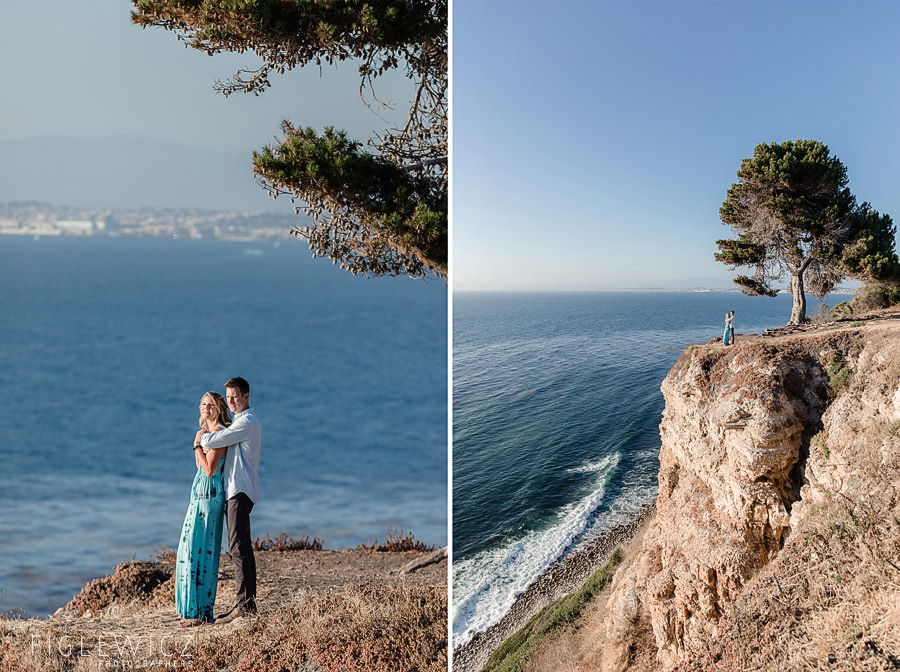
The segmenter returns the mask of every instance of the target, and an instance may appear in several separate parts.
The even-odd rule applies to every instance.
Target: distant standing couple
[[[725,317],[725,326],[723,340],[724,345],[734,345],[734,311],[729,312],[726,312]]]
[[[207,392],[200,400],[200,426],[193,443],[195,460],[198,470],[193,482],[190,502],[185,518],[176,558],[176,611],[181,618],[180,625],[187,627],[206,622],[227,623],[244,616],[256,614],[256,568],[250,530],[250,514],[258,497],[259,483],[258,474],[262,428],[249,403],[249,383],[244,379],[236,376],[225,383],[226,398],[215,392]],[[229,550],[237,586],[236,604],[228,611],[214,618],[213,611],[216,596],[223,518],[227,519]]]

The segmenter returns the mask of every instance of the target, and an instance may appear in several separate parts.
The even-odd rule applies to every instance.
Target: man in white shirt
[[[249,384],[244,378],[237,377],[225,382],[226,400],[234,416],[231,427],[212,433],[197,432],[194,445],[209,449],[228,447],[223,471],[226,501],[226,517],[228,529],[229,549],[237,585],[237,600],[232,609],[216,618],[216,623],[227,623],[243,616],[257,614],[256,595],[256,568],[250,529],[250,514],[258,497],[259,485],[258,473],[262,430],[261,425],[249,403]]]

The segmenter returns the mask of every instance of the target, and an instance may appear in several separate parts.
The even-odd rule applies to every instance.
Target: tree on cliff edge
[[[185,44],[208,53],[253,51],[263,60],[259,69],[238,71],[228,83],[216,82],[216,89],[227,96],[238,91],[258,95],[270,86],[269,75],[308,65],[353,60],[359,65],[361,98],[367,90],[375,102],[373,80],[390,70],[402,69],[415,86],[410,112],[402,128],[388,129],[375,140],[365,144],[329,127],[321,133],[282,122],[283,139],[252,154],[256,181],[273,196],[283,195],[300,202],[314,224],[290,231],[308,240],[314,256],[326,256],[354,274],[422,276],[429,272],[447,278],[448,135],[447,57],[448,0],[161,0],[133,0],[132,21],[142,27],[155,26],[174,32]]]
[[[789,277],[793,306],[789,324],[796,325],[806,320],[806,289],[820,300],[845,278],[880,280],[896,280],[900,275],[900,265],[894,249],[895,228],[889,215],[878,214],[867,202],[859,206],[848,188],[847,170],[837,157],[831,156],[827,147],[814,139],[756,145],[753,157],[742,159],[737,182],[732,185],[720,210],[721,221],[737,234],[736,238],[716,241],[719,249],[714,258],[732,267],[746,266],[754,268],[753,276],[739,275],[734,280],[745,294],[775,296],[772,282]]]

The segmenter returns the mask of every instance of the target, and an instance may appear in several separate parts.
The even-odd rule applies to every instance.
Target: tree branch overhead
[[[294,211],[305,210],[314,223],[291,231],[307,239],[314,256],[325,256],[354,274],[423,276],[430,273],[447,278],[448,118],[447,1],[441,0],[249,0],[239,3],[228,0],[134,0],[133,23],[167,29],[189,46],[209,54],[252,51],[263,61],[258,69],[241,69],[227,82],[217,82],[217,89],[226,96],[239,92],[258,95],[271,86],[270,76],[298,67],[350,60],[358,63],[361,99],[367,88],[379,105],[373,82],[387,71],[400,69],[415,85],[415,96],[402,129],[387,129],[375,139],[364,143],[347,138],[345,132],[327,128],[321,133],[283,122],[281,140],[254,153],[253,168],[258,182],[274,196],[285,195],[304,204]]]

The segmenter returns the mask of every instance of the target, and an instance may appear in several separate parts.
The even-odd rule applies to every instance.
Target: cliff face
[[[721,662],[723,641],[738,641],[747,623],[735,616],[736,605],[747,607],[748,585],[761,576],[775,575],[773,586],[782,587],[777,574],[786,557],[802,557],[814,566],[826,552],[812,549],[819,537],[829,549],[834,521],[844,515],[830,504],[845,506],[852,519],[855,503],[878,494],[883,517],[897,514],[897,457],[900,441],[900,322],[885,321],[865,327],[740,342],[731,348],[716,344],[691,348],[672,369],[661,386],[666,403],[662,421],[657,516],[636,559],[619,574],[608,604],[607,641],[623,644],[615,656],[607,656],[606,669],[628,668],[630,640],[649,621],[658,666],[668,668],[707,656],[709,664]],[[891,556],[900,565],[890,530],[873,531],[872,571],[890,571]],[[803,628],[807,612],[795,607],[791,627]],[[758,632],[767,612],[753,618]],[[798,601],[785,591],[781,602]]]

